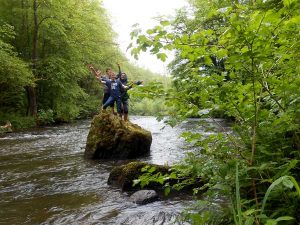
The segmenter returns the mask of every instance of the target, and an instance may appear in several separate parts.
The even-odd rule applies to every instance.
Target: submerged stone
[[[94,117],[92,121],[90,130],[87,139],[85,151],[85,157],[93,159],[130,159],[140,157],[149,154],[152,141],[152,137],[151,132],[144,129],[139,126],[128,121],[124,121],[119,117],[107,112],[102,112]]]
[[[139,190],[131,195],[129,199],[132,202],[141,205],[147,204],[155,201],[158,200],[159,197],[157,192],[153,190]]]

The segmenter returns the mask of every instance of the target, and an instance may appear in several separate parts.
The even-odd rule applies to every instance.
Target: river
[[[119,160],[88,160],[83,157],[86,140],[90,125],[90,119],[71,124],[54,126],[22,132],[7,134],[0,136],[0,225],[41,224],[63,224],[144,225],[188,224],[176,221],[181,212],[194,201],[192,197],[188,198],[179,197],[140,206],[128,201],[129,197],[127,193],[123,193],[117,188],[107,185],[107,180],[111,170],[114,166],[130,162]],[[166,164],[171,165],[183,159],[186,151],[184,140],[180,137],[180,133],[187,130],[203,129],[196,126],[198,120],[190,120],[174,128],[167,126],[162,122],[158,122],[154,117],[136,117],[131,117],[131,121],[152,132],[151,155],[137,160],[163,165]]]

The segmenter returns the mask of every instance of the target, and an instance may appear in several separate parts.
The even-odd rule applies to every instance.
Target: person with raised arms
[[[116,78],[116,74],[113,72],[111,72],[111,76],[109,80],[101,81],[101,83],[106,85],[108,87],[110,94],[109,98],[108,99],[104,104],[103,106],[103,110],[106,110],[106,108],[115,102],[116,102],[117,108],[117,112],[122,119],[122,114],[121,95],[121,90],[125,90],[128,89],[128,86],[122,84],[120,80]]]
[[[140,85],[144,82],[143,81],[139,81],[131,82],[129,85],[128,79],[126,73],[122,72],[121,69],[120,65],[118,62],[117,65],[119,70],[118,77],[122,84],[124,85],[128,85],[128,88],[126,89],[122,89],[121,92],[121,98],[122,114],[125,121],[128,121],[128,112],[129,112],[128,108],[128,104],[129,96],[127,92],[127,90],[128,90],[133,87],[133,84]]]
[[[95,68],[92,64],[89,64],[88,66],[89,68],[95,76],[97,80],[101,82],[102,83],[101,81],[104,81],[109,80],[112,72],[111,68],[108,68],[107,67],[105,76],[101,76],[101,71],[96,69]],[[109,89],[105,84],[103,92],[103,94],[102,104],[103,106],[108,99],[110,95]],[[113,102],[110,106],[112,109],[112,113],[115,114],[116,114],[114,110],[114,104]]]

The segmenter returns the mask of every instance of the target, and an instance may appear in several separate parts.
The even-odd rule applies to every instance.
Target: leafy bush
[[[54,114],[53,110],[49,109],[47,110],[39,110],[37,118],[38,125],[48,125],[54,123]]]
[[[12,125],[12,129],[15,130],[27,128],[34,127],[36,126],[36,121],[33,117],[23,116],[18,115],[20,114],[6,113],[0,112],[0,124],[3,125],[4,125],[6,121],[10,121]]]

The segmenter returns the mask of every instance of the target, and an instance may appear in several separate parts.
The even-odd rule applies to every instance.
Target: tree
[[[281,186],[271,198],[264,218],[259,218],[258,214],[264,194],[267,190],[268,185],[282,176],[292,175],[299,180],[299,124],[299,89],[299,67],[296,63],[299,50],[299,18],[298,11],[300,2],[294,1],[248,1],[238,2],[214,1],[204,4],[204,1],[193,1],[194,10],[191,14],[182,12],[175,21],[161,21],[159,25],[142,33],[138,28],[131,33],[135,43],[132,54],[137,56],[139,52],[149,49],[163,60],[166,55],[165,50],[176,50],[176,58],[170,67],[174,74],[174,89],[169,92],[169,104],[175,107],[177,117],[184,118],[197,114],[201,116],[211,116],[215,113],[233,118],[235,135],[228,134],[212,136],[204,140],[201,136],[190,133],[185,134],[186,138],[201,147],[201,158],[190,159],[191,167],[196,166],[198,174],[207,178],[210,184],[215,184],[223,180],[222,185],[226,184],[230,190],[236,190],[232,184],[239,182],[241,187],[240,195],[247,201],[242,207],[242,211],[253,210],[243,221],[247,221],[250,217],[258,223],[275,221],[276,217],[270,213],[276,211],[278,217],[288,215],[297,218],[299,201],[294,201],[292,192],[283,199],[279,197],[282,192],[287,189],[288,185]],[[236,163],[239,163],[238,177],[240,181],[236,180],[236,172],[233,168]],[[234,192],[226,194],[235,196]],[[279,200],[285,202],[279,205]]]
[[[7,24],[3,24],[0,28],[0,60],[1,64],[0,71],[0,100],[1,110],[4,110],[10,113],[17,111],[21,112],[23,111],[24,91],[26,86],[30,86],[34,85],[34,78],[26,63],[18,57],[18,55],[13,47],[8,43],[15,38],[15,33],[13,27]]]

